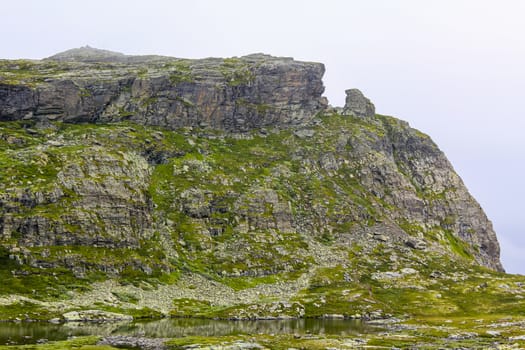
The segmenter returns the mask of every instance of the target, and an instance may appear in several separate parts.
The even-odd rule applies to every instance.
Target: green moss
[[[249,85],[255,80],[255,76],[246,62],[240,59],[236,58],[225,58],[223,64],[219,68],[229,86],[236,87],[242,85]]]
[[[137,303],[139,300],[134,294],[125,292],[117,292],[113,291],[112,294],[120,301],[130,303]]]
[[[417,223],[415,223],[411,222],[404,218],[397,220],[397,223],[399,226],[401,228],[408,234],[412,236],[416,237],[420,236],[418,235],[426,231],[422,226]]]
[[[166,344],[170,349],[185,349],[189,345],[199,344],[201,346],[205,346],[222,345],[236,341],[244,339],[244,337],[240,336],[221,336],[217,337],[211,336],[206,337],[204,336],[188,336],[169,340]]]
[[[146,108],[157,103],[158,99],[157,97],[150,97],[142,101],[142,107]]]
[[[448,245],[452,251],[460,256],[469,260],[473,260],[473,256],[467,244],[458,237],[457,237],[449,230],[443,230],[443,231],[445,235],[445,239],[448,241]]]
[[[209,317],[215,308],[208,302],[195,299],[181,298],[183,299],[175,299],[173,302],[173,307],[169,314],[173,317]]]
[[[60,310],[56,311],[54,310],[50,310],[40,305],[25,301],[18,302],[6,305],[0,305],[0,320],[4,321],[9,320],[9,321],[32,320],[48,320],[52,318],[58,317],[62,316]]]
[[[163,317],[162,313],[156,310],[146,307],[142,308],[125,308],[112,306],[102,303],[94,303],[96,308],[104,311],[128,315],[132,316],[134,320],[145,319],[158,319]]]
[[[0,83],[12,85],[24,85],[32,88],[43,82],[48,78],[53,77],[64,72],[67,68],[54,62],[46,61],[37,61],[25,60],[0,60]]]
[[[148,73],[148,69],[144,67],[142,68],[140,68],[136,73],[138,77],[143,78],[147,77]]]
[[[190,66],[190,62],[185,60],[178,60],[167,63],[163,67],[169,69],[169,77],[170,81],[173,85],[177,85],[183,83],[190,83],[195,81],[195,78],[193,74],[192,70]]]
[[[91,97],[92,95],[91,91],[85,88],[81,88],[79,89],[80,97],[82,98]]]
[[[126,110],[124,107],[119,107],[118,113],[120,117],[126,118],[127,117],[133,116],[136,113],[134,112]]]
[[[448,248],[451,254],[436,257],[431,251],[399,250],[396,242],[352,244],[358,235],[380,222],[388,222],[391,213],[400,214],[389,202],[389,190],[371,192],[363,178],[367,162],[384,161],[379,151],[389,130],[406,127],[385,117],[368,120],[335,115],[319,117],[323,123],[312,127],[314,135],[306,140],[293,135],[292,130],[272,131],[264,135],[253,133],[233,136],[219,131],[182,129],[176,131],[125,123],[105,125],[55,123],[56,128],[34,130],[31,122],[0,123],[0,192],[4,205],[15,219],[36,218],[48,220],[51,231],[57,227],[65,228],[68,235],[85,235],[83,226],[72,223],[66,217],[78,215],[75,205],[83,195],[57,181],[67,166],[79,166],[86,174],[85,179],[103,185],[105,178],[132,184],[133,168],[125,168],[130,174],[117,177],[110,170],[90,175],[89,168],[106,166],[97,156],[102,152],[110,158],[108,165],[125,167],[130,156],[148,158],[150,175],[147,188],[129,188],[131,198],[136,193],[147,196],[146,208],[152,215],[152,231],[147,236],[137,231],[137,245],[130,249],[75,246],[27,248],[27,255],[17,253],[25,265],[19,265],[9,257],[12,248],[23,244],[22,231],[14,229],[1,243],[0,256],[0,294],[19,294],[45,300],[67,299],[69,290],[87,290],[90,283],[110,277],[96,271],[108,268],[119,276],[111,276],[121,283],[139,286],[175,283],[182,274],[191,271],[237,290],[281,282],[292,282],[305,274],[311,277],[310,284],[290,298],[304,305],[308,317],[336,314],[355,315],[387,314],[429,317],[495,313],[517,315],[524,306],[516,293],[502,289],[491,278],[512,286],[520,280],[503,275],[493,275],[475,266],[470,248],[450,230],[458,219],[451,216],[443,218],[440,226],[428,228],[417,222],[401,219],[396,222],[408,234],[425,238]],[[252,304],[216,306],[201,300],[178,300],[173,314],[180,316],[225,317],[248,311]],[[85,208],[80,212],[91,220],[99,236],[106,237],[105,223],[97,219],[97,209]],[[325,263],[335,265],[313,271],[319,241],[328,253]],[[382,272],[399,273],[404,266],[414,268],[418,273],[385,279],[375,278],[374,273]],[[27,190],[49,200],[27,205],[16,199]],[[420,188],[419,193],[429,204],[444,200],[447,193],[431,193]],[[63,265],[66,260],[87,270],[84,278],[77,278]],[[233,61],[224,63],[227,72],[244,69],[241,62]],[[116,294],[121,301],[133,303],[138,300],[131,295]],[[27,263],[36,259],[49,268],[31,268]],[[375,146],[365,152],[355,147],[361,142]],[[291,225],[290,232],[278,225],[282,221]],[[258,108],[244,100],[246,108]],[[50,196],[56,192],[64,193],[56,198]],[[272,296],[265,296],[264,302],[271,302]],[[399,167],[408,165],[399,160]]]
[[[73,350],[71,349],[80,350],[105,350],[118,349],[113,347],[105,345],[96,345],[101,338],[97,336],[84,336],[82,337],[75,337],[71,339],[63,341],[52,342],[44,344],[30,345],[0,345],[0,350]]]

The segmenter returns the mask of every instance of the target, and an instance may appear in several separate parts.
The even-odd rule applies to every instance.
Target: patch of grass
[[[453,252],[466,259],[471,260],[473,259],[473,256],[467,244],[458,237],[457,237],[449,230],[443,230],[446,240],[448,241],[448,245],[451,249]]]
[[[185,349],[189,345],[200,344],[198,345],[205,346],[222,345],[235,342],[236,341],[245,339],[243,336],[221,336],[217,337],[211,336],[206,337],[202,336],[186,336],[188,337],[183,337],[169,340],[166,344],[170,349]]]
[[[217,310],[219,310],[222,308],[213,307],[210,302],[195,299],[183,298],[181,299],[175,299],[173,302],[173,308],[170,312],[170,316],[175,317],[203,317],[207,318]]]
[[[96,345],[101,338],[97,336],[84,336],[82,337],[75,337],[75,338],[63,341],[50,342],[45,344],[27,345],[0,345],[0,350],[74,350],[114,350],[118,348],[105,345]]]
[[[63,65],[50,61],[36,61],[20,59],[21,60],[0,60],[0,83],[12,85],[24,85],[32,88],[45,81],[45,79],[56,76],[66,71],[67,71],[67,65]]]
[[[48,309],[40,305],[25,301],[21,301],[12,304],[6,305],[0,305],[0,320],[5,321],[45,320],[47,320],[61,316],[60,310],[54,311]]]
[[[139,300],[134,294],[123,292],[117,292],[113,291],[112,293],[119,301],[124,302],[136,304]]]
[[[192,72],[189,61],[181,60],[176,60],[178,61],[173,61],[165,64],[163,67],[169,69],[170,73],[169,77],[170,81],[173,85],[177,85],[183,83],[190,83],[195,81],[195,78]]]
[[[19,264],[5,256],[0,259],[0,279],[2,282],[0,285],[0,295],[17,294],[43,300],[53,300],[66,298],[67,291],[72,290],[88,290],[91,279],[80,280],[76,278],[71,271],[65,268],[57,268],[39,269]]]
[[[225,58],[223,64],[219,68],[229,86],[236,87],[242,85],[249,85],[254,81],[255,77],[248,64],[240,59],[236,58]]]
[[[104,311],[128,315],[132,316],[134,320],[143,319],[158,319],[163,317],[162,313],[156,310],[146,307],[142,308],[123,308],[119,307],[111,306],[101,303],[95,303],[96,308]]]

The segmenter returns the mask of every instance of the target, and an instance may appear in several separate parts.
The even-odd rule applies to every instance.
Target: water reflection
[[[153,337],[179,337],[193,335],[210,336],[244,334],[275,334],[289,333],[335,334],[343,335],[367,332],[366,331],[369,327],[360,321],[354,320],[332,320],[310,319],[278,320],[240,321],[211,320],[199,319],[165,319],[160,321],[142,323],[138,322],[131,325],[133,331]]]
[[[358,320],[318,319],[274,320],[248,321],[236,321],[197,319],[165,319],[149,321],[102,323],[67,323],[59,325],[46,323],[0,323],[0,344],[31,344],[43,339],[52,340],[62,340],[72,336],[89,335],[107,336],[112,335],[127,335],[151,337],[173,338],[193,335],[206,336],[216,336],[242,334],[303,334],[307,333],[318,334],[351,335],[373,332],[374,328]]]

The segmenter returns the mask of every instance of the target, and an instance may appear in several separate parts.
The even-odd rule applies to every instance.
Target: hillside
[[[322,96],[323,65],[261,55],[229,59],[186,60],[158,57],[153,58],[113,59],[86,62],[74,57],[74,53],[58,60],[0,62],[0,278],[0,319],[76,319],[171,316],[191,316],[245,319],[285,317],[340,317],[373,319],[401,316],[515,315],[523,308],[524,281],[518,276],[505,275],[499,260],[499,246],[492,225],[439,148],[427,136],[395,118],[376,114],[372,104],[356,89],[347,90],[347,104],[341,108],[330,107]]]

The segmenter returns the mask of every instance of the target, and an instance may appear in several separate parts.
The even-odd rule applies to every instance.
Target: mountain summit
[[[80,62],[100,62],[119,61],[123,60],[127,56],[122,53],[106,50],[94,48],[87,45],[82,47],[68,50],[56,54],[47,58],[48,60],[52,60],[61,62],[65,61]]]

